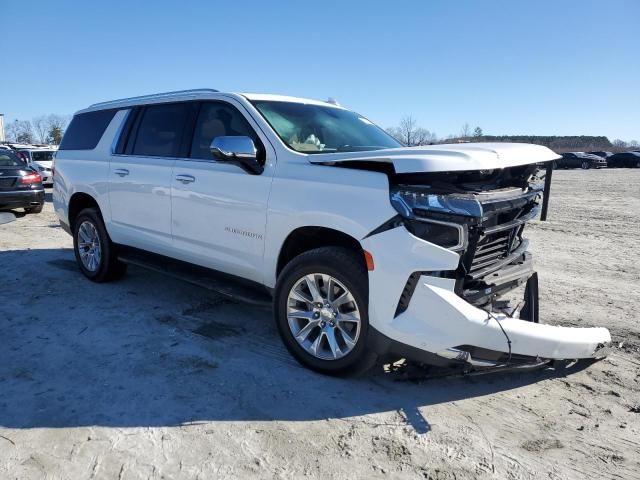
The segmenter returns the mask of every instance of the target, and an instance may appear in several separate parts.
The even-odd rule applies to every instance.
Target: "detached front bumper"
[[[364,239],[361,244],[374,257],[375,269],[369,272],[369,320],[374,332],[379,333],[376,348],[384,350],[385,339],[389,340],[391,350],[400,345],[414,354],[423,353],[435,360],[472,363],[478,352],[485,358],[493,359],[495,364],[508,359],[533,360],[591,358],[599,355],[600,349],[612,340],[607,328],[574,328],[546,325],[509,317],[503,314],[492,314],[469,303],[455,292],[455,279],[447,277],[446,272],[454,271],[458,267],[459,255],[414,236],[401,226]],[[397,307],[408,279],[415,272],[421,272],[407,308],[399,312]]]

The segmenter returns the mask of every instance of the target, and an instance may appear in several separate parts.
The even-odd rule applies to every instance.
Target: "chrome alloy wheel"
[[[360,312],[354,297],[344,285],[332,276],[325,274],[316,273],[306,275],[297,281],[289,292],[287,302],[287,319],[290,330],[294,337],[306,352],[319,359],[326,360],[337,360],[351,352],[356,345],[360,334],[361,326]]]
[[[89,271],[94,272],[98,270],[101,260],[101,246],[99,236],[96,227],[90,221],[84,221],[80,226],[78,230],[78,249],[83,266]]]

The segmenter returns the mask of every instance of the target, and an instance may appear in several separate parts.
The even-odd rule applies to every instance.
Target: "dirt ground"
[[[640,170],[555,171],[549,223],[533,223],[528,229],[540,276],[542,322],[570,325],[609,327],[616,345],[609,358],[593,364],[530,372],[421,380],[404,372],[385,373],[381,367],[357,380],[326,378],[301,368],[289,357],[278,339],[269,312],[227,301],[208,291],[134,267],[120,283],[96,285],[84,279],[75,267],[71,238],[58,227],[50,203],[42,214],[25,216],[0,226],[0,479],[276,478],[577,479],[640,479],[640,252]]]

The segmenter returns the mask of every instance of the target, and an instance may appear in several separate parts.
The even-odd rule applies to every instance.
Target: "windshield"
[[[367,119],[354,112],[335,107],[280,101],[253,101],[254,105],[280,137],[289,147],[299,152],[312,154],[323,153],[374,150],[401,147],[400,143]]]
[[[0,150],[0,167],[24,167],[25,165],[24,163],[17,155],[10,151]]]

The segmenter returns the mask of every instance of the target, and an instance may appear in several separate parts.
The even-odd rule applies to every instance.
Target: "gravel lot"
[[[405,371],[386,373],[381,368],[360,379],[329,379],[301,368],[289,357],[278,339],[269,312],[233,303],[200,288],[135,268],[119,283],[96,285],[84,279],[75,267],[71,238],[58,227],[50,203],[40,215],[22,216],[0,228],[0,479],[50,478],[83,479],[192,478],[417,478],[440,479],[494,478],[525,479],[640,478],[640,288],[640,170],[555,171],[549,223],[535,223],[527,229],[540,274],[542,322],[610,328],[617,346],[611,356],[595,364],[523,373],[429,379]]]

